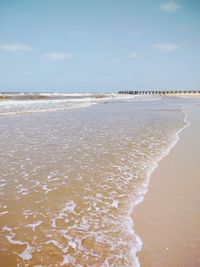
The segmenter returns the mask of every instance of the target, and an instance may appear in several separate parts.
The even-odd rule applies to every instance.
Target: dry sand
[[[173,149],[171,150],[170,154],[160,161],[159,166],[154,172],[150,181],[149,190],[145,196],[144,201],[136,207],[133,213],[133,217],[135,224],[135,231],[140,237],[143,243],[142,251],[138,255],[142,267],[195,267],[200,266],[200,108],[197,104],[188,109],[188,118],[191,124],[180,133],[180,139]]]

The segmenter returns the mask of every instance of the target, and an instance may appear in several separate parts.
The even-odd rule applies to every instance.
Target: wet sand
[[[199,206],[200,202],[200,109],[198,105],[187,107],[188,118],[190,125],[181,132],[179,136],[180,140],[171,150],[170,154],[159,162],[159,166],[154,172],[150,181],[149,190],[145,196],[144,201],[137,206],[133,212],[133,216],[135,224],[134,228],[136,232],[140,237],[143,243],[142,251],[138,255],[140,263],[142,267],[183,267],[190,266],[195,267],[200,266],[200,210]]]
[[[15,101],[0,105],[1,120],[0,127],[0,137],[1,141],[0,152],[1,156],[0,167],[1,171],[0,184],[1,201],[0,206],[0,265],[12,267],[17,266],[67,266],[71,267],[86,266],[138,266],[138,260],[135,255],[140,248],[140,243],[135,234],[130,216],[130,211],[142,197],[143,193],[148,185],[148,178],[157,161],[169,148],[176,139],[177,133],[185,125],[182,107],[194,106],[194,99],[168,98],[157,98],[149,99],[141,96],[141,101],[111,101],[106,104],[93,105],[89,102],[87,108],[76,109],[86,103],[84,99],[71,106],[70,102],[54,101],[42,101],[33,105],[32,101]],[[162,215],[155,221],[164,225],[166,217]],[[151,247],[152,240],[162,243],[160,237],[153,238],[156,231],[152,231]],[[155,222],[145,211],[146,221]],[[164,252],[169,251],[169,245],[163,242]],[[200,101],[195,100],[195,109],[200,110],[198,105]],[[162,195],[155,198],[162,201]],[[174,266],[172,263],[166,266]],[[180,183],[178,180],[176,188]]]
[[[1,156],[0,167],[1,171],[0,188],[1,201],[0,210],[0,265],[12,267],[17,266],[60,266],[73,267],[84,266],[137,266],[136,251],[140,249],[140,243],[134,233],[130,216],[130,212],[134,205],[138,202],[147,186],[149,173],[160,157],[169,147],[175,137],[178,130],[184,126],[184,115],[180,110],[182,103],[175,100],[158,98],[149,100],[141,96],[141,101],[111,101],[106,104],[92,105],[87,108],[71,108],[66,105],[67,110],[61,110],[63,103],[59,101],[55,103],[43,101],[34,105],[26,101],[3,104],[0,108],[1,117],[0,122]],[[78,102],[74,107],[78,107],[85,102]],[[26,114],[33,109],[34,113]],[[46,112],[37,112],[46,109]]]

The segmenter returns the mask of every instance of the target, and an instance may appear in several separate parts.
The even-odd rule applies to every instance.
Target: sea
[[[134,221],[131,214],[135,206],[142,201],[147,191],[151,174],[158,165],[159,161],[168,154],[179,138],[179,134],[188,124],[187,115],[180,99],[172,97],[145,95],[94,94],[44,93],[0,93],[0,248],[0,265],[4,267],[20,266],[45,267],[65,266],[84,267],[139,267],[140,263],[136,253],[142,249],[143,243],[134,228]]]

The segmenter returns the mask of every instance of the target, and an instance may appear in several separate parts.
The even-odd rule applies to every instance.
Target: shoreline
[[[150,182],[151,182],[151,178],[157,168],[159,168],[160,164],[161,161],[170,154],[171,151],[176,145],[179,141],[180,137],[180,133],[186,128],[190,125],[187,114],[184,110],[180,111],[184,114],[184,122],[185,124],[178,130],[177,131],[169,144],[168,148],[165,150],[163,152],[157,160],[149,169],[146,179],[147,179],[146,184],[140,197],[135,204],[130,213],[130,218],[132,219],[133,225],[133,230],[135,237],[137,241],[137,245],[134,249],[133,257],[135,258],[134,264],[139,267],[140,265],[140,263],[139,258],[137,254],[141,252],[143,247],[143,242],[139,235],[136,232],[135,226],[135,222],[133,216],[134,211],[137,206],[142,204],[145,199],[145,196],[149,190]]]
[[[143,201],[138,204],[134,209],[132,213],[132,217],[134,221],[134,227],[135,233],[141,240],[143,245],[141,250],[136,254],[142,267],[168,266],[188,266],[188,263],[184,265],[185,261],[184,255],[188,249],[187,242],[180,243],[180,236],[186,236],[188,241],[192,242],[198,232],[196,228],[190,229],[190,234],[184,229],[181,230],[180,223],[181,225],[180,216],[188,218],[186,223],[197,226],[198,222],[194,221],[190,222],[190,215],[194,217],[195,210],[192,205],[196,204],[192,202],[188,213],[185,213],[185,209],[188,205],[187,198],[184,199],[183,191],[187,191],[188,183],[192,184],[185,175],[183,187],[180,187],[180,171],[182,176],[189,171],[193,172],[188,165],[183,165],[181,161],[188,159],[192,160],[194,149],[197,156],[196,161],[200,155],[200,143],[198,143],[198,137],[200,133],[200,127],[198,127],[198,116],[200,116],[200,107],[194,106],[188,110],[185,119],[189,120],[189,128],[187,124],[177,132],[177,139],[169,148],[163,157],[158,161],[158,165],[151,174],[150,181],[147,192],[145,193]],[[192,168],[196,167],[197,174],[193,175],[194,184],[200,184],[199,178],[198,164],[194,164]],[[197,140],[195,145],[191,147],[190,142],[190,138]],[[200,249],[200,233],[198,236],[197,251]],[[187,261],[194,266],[198,266],[193,264],[193,256]],[[194,260],[200,261],[197,253]],[[188,156],[188,147],[190,147],[190,152]],[[198,186],[195,187],[198,193]],[[188,252],[191,255],[193,251]],[[200,214],[199,219],[200,222]]]

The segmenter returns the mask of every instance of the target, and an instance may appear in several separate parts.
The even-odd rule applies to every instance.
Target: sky
[[[200,90],[200,0],[100,0],[0,0],[0,91],[79,92],[116,92],[120,90],[157,90],[161,89],[192,90]]]

